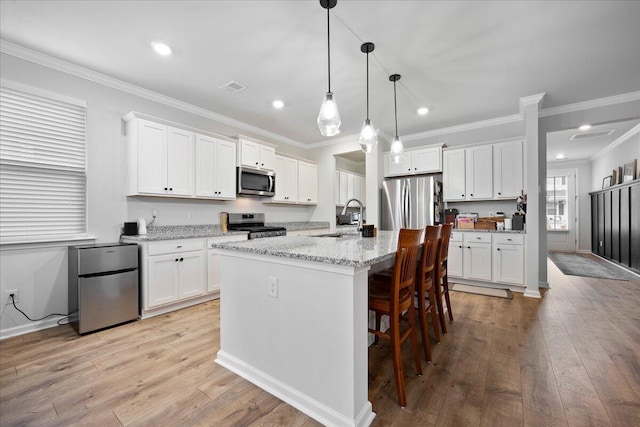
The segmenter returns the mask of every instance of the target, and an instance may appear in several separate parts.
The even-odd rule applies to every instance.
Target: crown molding
[[[640,132],[640,124],[638,124],[618,138],[610,144],[605,147],[593,155],[588,159],[594,160],[600,157],[628,140],[632,137]]]
[[[539,117],[544,117],[557,115],[590,109],[600,107],[618,104],[626,102],[636,101],[640,100],[640,91],[638,91],[617,95],[581,102],[540,110]]]
[[[0,38],[0,52],[9,55],[25,60],[68,74],[137,96],[224,124],[250,132],[296,147],[307,148],[307,145],[255,126],[208,110],[144,88],[51,56],[19,45]]]
[[[521,97],[519,101],[519,112],[522,117],[526,116],[525,115],[525,108],[529,105],[537,104],[539,112],[543,100],[547,93],[541,93],[539,94],[532,95],[525,97]]]
[[[407,142],[425,138],[473,130],[483,128],[500,125],[518,122],[524,120],[520,114],[513,114],[515,115],[506,116],[480,121],[459,125],[427,131],[404,136],[402,139]]]

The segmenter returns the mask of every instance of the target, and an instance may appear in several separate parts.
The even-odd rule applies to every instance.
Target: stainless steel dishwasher
[[[69,247],[69,276],[68,299],[70,318],[70,322],[76,331],[81,334],[101,329],[138,318],[139,302],[138,273],[138,245],[127,243],[109,243]]]

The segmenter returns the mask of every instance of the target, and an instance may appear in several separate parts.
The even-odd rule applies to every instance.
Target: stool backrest
[[[442,227],[439,255],[438,264],[446,264],[448,257],[448,251],[451,234],[453,228],[453,224],[449,223],[450,224],[443,224]]]
[[[437,260],[439,253],[439,246],[442,230],[441,224],[436,226],[427,226],[425,232],[425,236],[422,247],[422,252],[418,280],[424,281],[425,290],[427,290],[431,287],[432,281],[430,277],[435,269]]]
[[[393,277],[392,300],[398,300],[400,291],[406,287],[413,286],[416,274],[416,266],[418,258],[418,254],[421,245],[422,229],[401,229],[399,234],[397,251],[393,272]]]

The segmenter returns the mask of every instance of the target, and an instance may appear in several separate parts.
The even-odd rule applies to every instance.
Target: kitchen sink
[[[313,237],[327,237],[342,238],[357,237],[361,234],[359,232],[353,233],[343,233],[338,232],[334,233],[329,233],[316,235],[310,236]]]

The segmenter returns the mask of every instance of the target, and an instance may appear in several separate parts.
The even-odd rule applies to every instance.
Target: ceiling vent
[[[616,129],[611,129],[613,130],[600,130],[591,132],[587,132],[575,134],[571,136],[570,140],[580,140],[590,138],[599,137],[603,137],[611,135],[615,130]]]
[[[229,94],[234,94],[246,89],[246,86],[234,81],[231,81],[227,83],[218,88]]]

